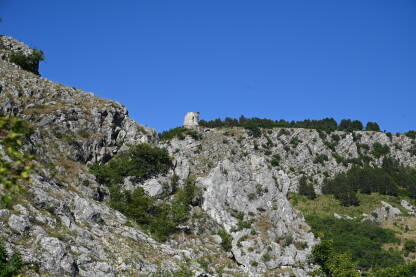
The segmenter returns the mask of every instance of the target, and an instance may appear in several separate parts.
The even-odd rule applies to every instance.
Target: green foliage
[[[315,164],[320,163],[322,165],[324,165],[324,162],[329,160],[327,155],[325,154],[320,154],[316,156],[314,160],[314,162]]]
[[[232,236],[229,234],[224,230],[220,230],[218,233],[222,240],[221,244],[224,250],[228,252],[231,251],[232,245]]]
[[[383,268],[399,264],[403,264],[403,260],[398,253],[390,252],[383,250],[382,245],[386,243],[394,243],[399,241],[394,235],[394,231],[383,229],[370,222],[361,222],[357,220],[338,219],[331,216],[324,216],[312,215],[305,218],[312,229],[312,231],[322,239],[320,246],[314,248],[313,253],[313,257],[318,264],[325,264],[329,257],[346,253],[351,253],[353,262],[357,264],[359,267],[367,270],[371,268]],[[330,269],[329,265],[327,268]]]
[[[406,240],[404,244],[404,250],[410,252],[415,252],[416,250],[416,241],[410,240]]]
[[[19,52],[11,54],[9,60],[13,63],[20,66],[22,69],[33,73],[39,75],[38,66],[39,66],[39,62],[44,60],[44,54],[41,50],[33,49],[33,53],[27,56]]]
[[[21,270],[23,263],[19,254],[17,253],[14,254],[10,257],[8,256],[6,251],[2,243],[0,243],[0,277],[10,277],[17,276]]]
[[[32,129],[22,120],[17,118],[4,117],[0,118],[0,144],[3,146],[4,152],[10,160],[7,159],[0,154],[0,205],[7,206],[10,202],[12,198],[9,194],[18,193],[22,183],[30,181],[30,175],[34,167],[32,162],[33,156],[26,153],[22,153],[19,151],[21,148],[25,139],[32,133]]]
[[[416,145],[412,145],[408,151],[412,156],[416,156]]]
[[[98,182],[109,185],[118,184],[122,182],[125,177],[132,176],[135,181],[142,181],[159,174],[166,174],[171,166],[171,158],[170,158],[167,150],[162,148],[154,147],[148,144],[141,144],[131,148],[130,150],[119,154],[105,164],[101,165],[97,164],[91,166],[91,172],[95,175]]]
[[[395,196],[399,194],[399,193],[416,199],[416,170],[402,166],[396,161],[390,158],[384,158],[382,165],[383,166],[374,168],[369,166],[366,166],[362,168],[356,167],[351,168],[348,172],[339,174],[332,179],[327,179],[323,182],[322,191],[325,194],[332,194],[346,206],[359,204],[355,201],[357,192],[368,194],[375,192],[382,194]]]
[[[416,139],[416,131],[410,130],[412,131],[409,131],[405,133],[404,134],[411,139]]]
[[[154,238],[160,241],[166,241],[170,234],[175,233],[179,224],[184,223],[189,217],[190,206],[195,196],[198,192],[193,179],[189,178],[183,188],[178,190],[171,203],[166,203],[158,204],[154,197],[147,196],[141,187],[136,188],[134,191],[121,191],[120,186],[118,185],[113,185],[110,189],[110,206],[119,211],[131,219],[135,221],[151,233]]]
[[[313,184],[307,182],[307,180],[306,176],[302,176],[302,177],[299,182],[299,190],[298,188],[299,194],[306,196],[307,198],[311,200],[316,198],[316,195],[314,189]]]
[[[242,126],[250,132],[248,133],[254,137],[261,137],[261,131],[259,127],[253,122],[247,122]]]
[[[302,142],[298,137],[294,137],[290,140],[290,144],[294,146],[296,148],[298,145],[299,144]]]
[[[369,275],[371,277],[412,277],[416,276],[416,263],[414,262],[407,265],[398,265],[382,269],[377,270]]]
[[[332,118],[325,118],[321,120],[311,120],[307,119],[302,121],[296,121],[276,120],[256,118],[247,118],[242,116],[238,119],[226,118],[224,120],[218,119],[207,121],[202,120],[198,123],[202,126],[210,128],[233,127],[243,127],[249,129],[257,127],[258,128],[263,128],[267,129],[279,127],[286,128],[298,128],[315,129],[324,131],[345,130],[351,131],[354,130],[362,130],[363,126],[361,122],[357,120],[344,119],[338,125],[337,121]]]
[[[379,158],[386,155],[390,153],[390,149],[388,145],[383,145],[377,142],[373,144],[373,149],[372,154],[377,158]]]
[[[194,139],[199,141],[202,137],[197,131],[183,127],[178,127],[159,133],[159,139],[162,141],[168,141],[177,138],[181,140],[185,139],[186,136],[190,136]]]
[[[369,131],[380,131],[380,129],[379,125],[375,122],[367,122],[366,126],[366,130]]]
[[[339,130],[345,130],[350,131],[357,130],[361,130],[363,129],[363,125],[360,121],[356,120],[353,121],[349,119],[342,119],[338,127]]]
[[[335,252],[332,240],[324,240],[319,244],[314,246],[312,251],[312,255],[313,261],[317,264],[321,266],[321,269],[317,272],[315,274],[334,277],[357,277],[361,276],[359,272],[356,268],[356,264],[352,260],[351,255],[345,253],[339,254]]]
[[[277,153],[273,155],[271,161],[271,165],[274,166],[279,166],[281,159],[280,155]]]

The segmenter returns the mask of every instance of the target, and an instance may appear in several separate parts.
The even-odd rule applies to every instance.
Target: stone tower
[[[185,115],[184,120],[184,124],[183,122],[184,127],[191,128],[199,125],[199,112],[189,112]]]

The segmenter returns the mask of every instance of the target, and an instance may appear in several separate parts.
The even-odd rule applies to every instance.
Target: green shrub
[[[261,137],[261,131],[259,127],[253,123],[249,122],[251,123],[248,123],[242,126],[247,130],[248,130],[249,134],[253,136],[254,137]]]
[[[369,276],[374,277],[412,277],[416,276],[416,263],[412,261],[412,263],[405,265],[398,265],[382,269],[377,270],[369,275]]]
[[[294,239],[293,240],[293,236],[290,234],[286,234],[284,238],[284,244],[282,245],[287,246],[288,246],[292,244]]]
[[[168,141],[174,138],[178,138],[182,140],[187,136],[191,136],[192,138],[196,140],[200,140],[202,137],[197,131],[183,127],[178,127],[159,133],[159,139],[162,141]]]
[[[388,154],[389,152],[390,154],[390,149],[388,145],[383,145],[377,142],[373,144],[373,149],[372,154],[377,158],[379,158]]]
[[[281,159],[280,155],[277,153],[273,155],[271,161],[271,165],[274,166],[279,166]]]
[[[98,182],[109,185],[118,184],[122,182],[125,177],[132,176],[134,180],[139,182],[160,174],[166,174],[170,168],[172,163],[167,150],[162,148],[154,147],[148,144],[141,144],[131,148],[131,149],[126,152],[121,153],[111,159],[110,161],[103,165],[98,165],[98,164],[91,166],[91,172],[95,175]]]
[[[170,203],[168,202],[159,204],[154,197],[147,196],[141,186],[132,191],[122,191],[119,185],[113,185],[110,189],[110,199],[109,203],[111,207],[119,211],[142,226],[142,227],[150,232],[154,238],[160,241],[166,241],[170,234],[175,233],[179,224],[183,223],[189,219],[190,206],[198,192],[193,179],[189,177],[184,188],[178,190]]]
[[[290,142],[290,144],[294,146],[296,148],[301,142],[302,144],[302,140],[301,140],[297,137],[293,137]]]
[[[15,64],[20,66],[22,69],[33,73],[39,75],[38,66],[39,68],[39,62],[44,60],[44,54],[41,50],[33,49],[33,53],[27,56],[26,56],[19,52],[11,54],[9,58],[9,61]]]
[[[416,131],[410,130],[412,131],[409,131],[405,133],[404,134],[408,137],[412,139],[416,139]]]
[[[10,204],[12,199],[11,194],[18,194],[19,190],[24,183],[30,181],[30,174],[32,173],[34,166],[33,162],[34,156],[21,151],[22,146],[27,138],[31,135],[33,131],[26,122],[18,118],[4,117],[0,117],[0,144],[3,148],[4,154],[7,154],[8,159],[4,158],[3,155],[0,155],[0,184],[2,184],[4,189],[0,193],[0,206],[8,207]]]
[[[331,216],[323,216],[313,215],[306,217],[307,222],[312,228],[312,232],[321,237],[322,242],[319,248],[314,247],[313,254],[315,261],[319,264],[325,263],[325,257],[332,256],[337,254],[352,253],[352,261],[356,263],[360,267],[367,270],[371,268],[383,268],[405,263],[398,253],[386,251],[382,248],[383,244],[388,243],[395,243],[399,241],[394,235],[393,231],[387,230],[368,222],[361,222],[357,220],[338,219]],[[319,249],[318,253],[316,249]]]
[[[406,240],[404,244],[404,250],[408,251],[409,252],[415,252],[416,250],[416,241],[410,240]]]
[[[319,163],[320,164],[324,165],[324,162],[329,160],[327,155],[325,154],[320,154],[316,156],[314,160],[314,163],[317,164]]]
[[[380,129],[379,125],[375,122],[367,122],[366,129],[368,131],[380,131]]]
[[[307,183],[307,178],[304,176],[303,175],[299,182],[299,190],[298,188],[299,194],[306,196],[308,199],[312,200],[316,198],[316,195],[314,189],[313,184]]]
[[[17,276],[21,271],[23,264],[23,263],[19,254],[17,253],[13,254],[10,258],[8,255],[2,243],[0,241],[0,277],[10,277]]]
[[[413,147],[412,145],[408,151],[412,156],[416,156],[416,145],[413,145]]]
[[[229,234],[224,230],[220,230],[218,233],[222,240],[221,244],[224,250],[228,252],[231,251],[232,247],[232,236]]]

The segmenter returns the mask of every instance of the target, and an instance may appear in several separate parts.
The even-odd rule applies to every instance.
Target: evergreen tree
[[[299,190],[298,188],[299,194],[306,196],[307,198],[312,200],[316,198],[316,196],[313,185],[309,183],[308,185],[307,180],[308,179],[304,176],[303,175],[299,182]]]
[[[375,122],[367,122],[366,129],[368,131],[380,131],[380,129],[379,125]]]

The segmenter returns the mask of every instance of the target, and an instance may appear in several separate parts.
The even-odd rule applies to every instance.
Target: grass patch
[[[312,200],[309,199],[305,196],[294,193],[289,193],[289,198],[292,205],[306,216],[319,214],[320,215],[325,215],[332,216],[336,213],[342,215],[347,215],[353,217],[361,217],[363,213],[370,214],[375,209],[381,206],[381,201],[387,202],[400,209],[404,212],[404,209],[400,205],[400,200],[396,197],[386,195],[382,195],[378,193],[366,194],[362,194],[358,193],[357,196],[360,202],[360,206],[344,206],[332,195],[319,195],[316,199]]]

